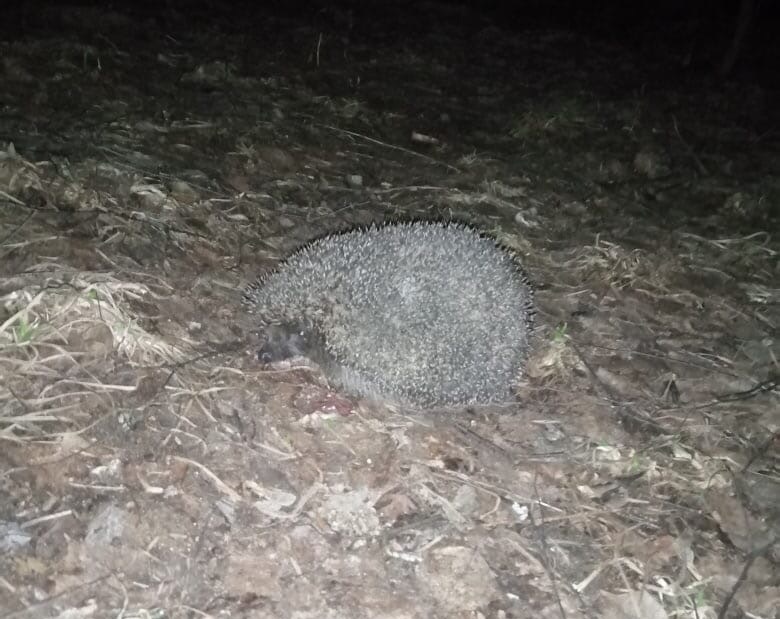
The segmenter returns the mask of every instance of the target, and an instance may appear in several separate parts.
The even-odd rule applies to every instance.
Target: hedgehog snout
[[[256,354],[259,361],[265,364],[307,355],[309,335],[307,331],[293,325],[274,325],[267,328],[265,334],[265,342]]]
[[[274,361],[273,356],[270,352],[261,348],[257,353],[257,358],[261,363],[268,364]]]

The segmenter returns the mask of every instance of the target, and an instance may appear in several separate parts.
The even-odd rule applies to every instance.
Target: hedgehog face
[[[258,351],[257,358],[263,363],[270,363],[302,356],[307,356],[312,346],[312,331],[299,325],[285,324],[283,325],[271,325],[265,329],[265,342]]]

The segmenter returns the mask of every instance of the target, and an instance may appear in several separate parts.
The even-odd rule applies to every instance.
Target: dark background
[[[615,42],[649,55],[668,55],[673,61],[669,68],[671,76],[685,77],[685,72],[754,81],[771,88],[778,80],[780,52],[780,3],[764,0],[750,1],[752,18],[733,61],[723,66],[737,30],[742,0],[706,0],[639,2],[589,2],[572,0],[425,2],[405,0],[343,0],[339,2],[270,1],[237,0],[226,2],[207,0],[168,0],[132,2],[101,2],[85,0],[57,2],[9,2],[3,8],[4,19],[0,20],[0,31],[5,39],[16,39],[61,25],[63,29],[73,30],[72,21],[64,20],[58,25],[62,12],[87,7],[109,9],[145,20],[150,19],[181,34],[181,28],[210,28],[226,35],[261,28],[268,17],[306,24],[318,21],[324,29],[340,32],[356,39],[375,36],[404,38],[444,27],[460,27],[466,32],[492,27],[520,33],[527,30],[558,29],[586,34],[594,39]],[[99,34],[100,24],[83,23],[79,36]]]

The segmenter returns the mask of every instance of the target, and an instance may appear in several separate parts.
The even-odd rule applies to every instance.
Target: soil
[[[219,617],[326,619],[778,617],[780,605],[780,337],[780,145],[778,85],[763,79],[767,65],[750,45],[728,80],[709,72],[729,46],[728,30],[713,39],[691,19],[615,31],[615,22],[582,13],[562,22],[534,12],[522,26],[503,12],[454,4],[265,5],[168,2],[162,5],[16,3],[0,32],[0,619]],[[258,329],[241,305],[242,289],[300,245],[327,232],[381,221],[431,218],[467,221],[516,251],[536,285],[538,315],[532,355],[511,405],[444,411],[411,411],[358,400],[331,390],[315,365],[296,363],[266,368],[256,361]]]

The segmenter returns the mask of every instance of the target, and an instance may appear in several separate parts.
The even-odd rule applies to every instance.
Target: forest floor
[[[467,10],[421,2],[376,21],[346,9],[252,16],[160,10],[158,15],[85,6],[16,13],[18,31],[0,40],[0,618],[77,617],[239,617],[324,619],[777,617],[780,597],[780,392],[779,142],[777,93],[738,81],[716,81],[686,70],[660,43],[654,55],[570,31],[536,26],[515,34]],[[255,326],[240,304],[242,288],[304,242],[333,230],[380,221],[430,218],[470,222],[516,251],[539,291],[534,348],[514,405],[432,415],[334,396],[315,366],[268,370],[257,363]]]

